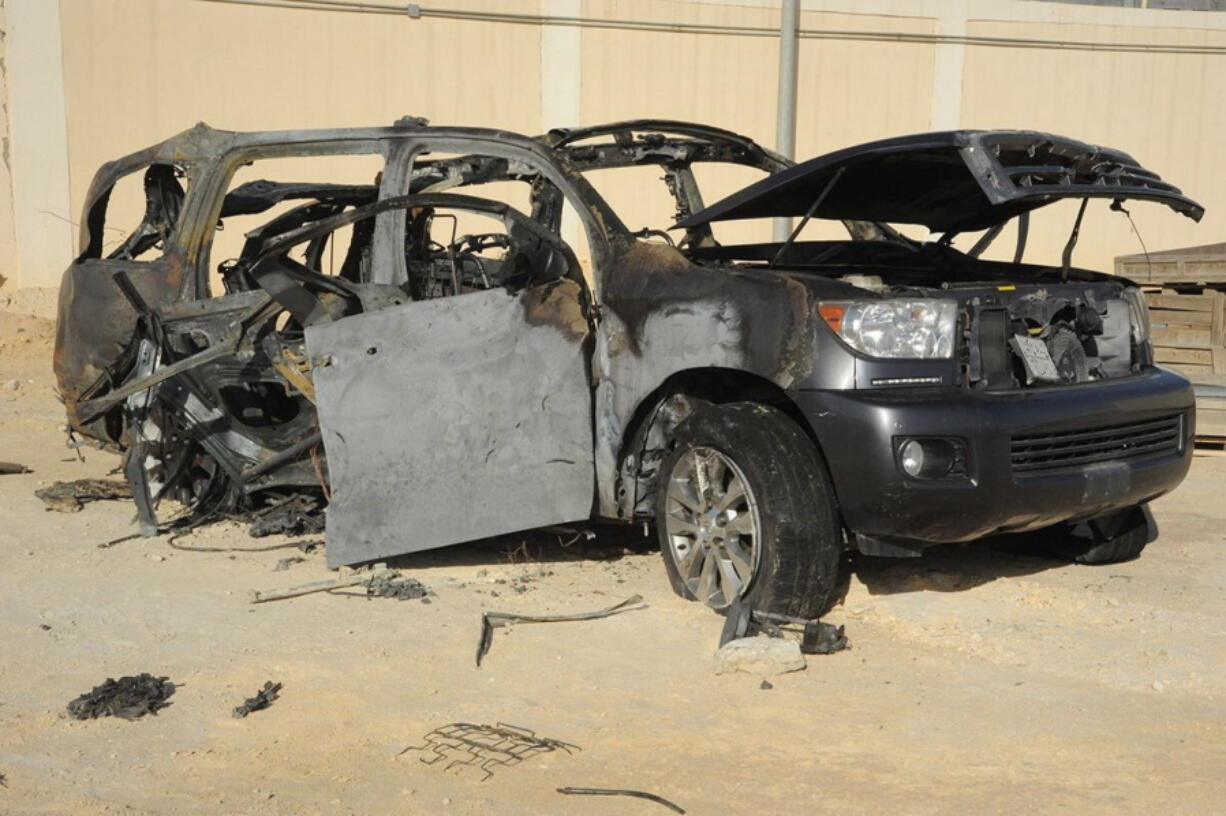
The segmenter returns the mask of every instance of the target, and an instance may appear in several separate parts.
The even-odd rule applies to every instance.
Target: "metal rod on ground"
[[[795,151],[798,57],[799,0],[781,0],[777,116],[777,132],[776,151],[789,159],[794,158]],[[774,219],[773,240],[778,243],[786,240],[791,230],[791,218],[782,217]]]
[[[364,572],[345,577],[302,585],[284,590],[252,591],[251,596],[251,602],[255,604],[300,596],[312,593],[367,584],[380,576],[397,574],[389,569],[371,572]]]

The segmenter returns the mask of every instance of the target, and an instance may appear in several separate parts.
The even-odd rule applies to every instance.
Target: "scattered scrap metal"
[[[686,811],[674,803],[658,795],[652,793],[627,789],[611,789],[576,787],[563,787],[557,789],[558,793],[577,795],[621,795],[646,799],[662,805],[680,814],[685,814]]]
[[[849,644],[844,625],[836,626],[816,620],[808,620],[755,610],[741,599],[737,601],[728,609],[719,644],[721,648],[732,640],[763,634],[773,637],[782,637],[785,631],[799,628],[802,634],[800,649],[805,654],[828,655],[848,648]]]
[[[244,718],[250,713],[268,708],[273,701],[277,699],[283,686],[280,682],[267,681],[255,696],[246,699],[242,705],[234,708],[233,713],[234,718]]]
[[[109,677],[105,683],[78,697],[68,704],[67,711],[70,716],[80,720],[93,719],[104,716],[113,716],[129,720],[136,719],[147,714],[154,714],[170,704],[166,700],[175,693],[175,686],[165,677],[155,677],[145,672],[135,676],[124,676],[116,680]]]
[[[283,590],[251,591],[251,602],[255,604],[297,597],[304,595],[367,584],[372,580],[386,574],[394,574],[392,571],[358,572],[332,579],[310,583]]]
[[[295,536],[300,535],[315,535],[324,531],[325,521],[322,507],[313,495],[297,494],[272,503],[250,514],[251,523],[249,530],[250,536],[256,538],[279,534]]]
[[[590,612],[565,615],[531,616],[500,612],[487,612],[482,615],[480,637],[476,653],[476,666],[480,668],[483,657],[489,652],[492,645],[494,629],[516,623],[537,623],[568,622],[598,619],[629,611],[646,608],[640,595],[636,595],[605,609]]]
[[[35,491],[35,496],[43,501],[49,509],[61,512],[79,512],[86,503],[95,501],[128,499],[132,498],[131,486],[121,481],[100,479],[80,479],[68,482],[57,481],[50,486]]]
[[[319,592],[329,592],[334,590],[360,586],[365,588],[367,597],[389,597],[401,600],[420,599],[427,602],[430,591],[416,579],[403,576],[395,570],[377,568],[371,571],[356,572],[336,578],[302,585],[283,590],[252,591],[251,596],[251,603],[260,603],[291,598]]]
[[[405,748],[399,755],[411,752],[421,752],[420,762],[431,765],[447,761],[445,770],[475,767],[484,773],[481,781],[488,780],[493,774],[493,768],[517,765],[526,759],[545,753],[561,750],[569,754],[582,749],[575,745],[552,739],[539,737],[531,730],[499,722],[495,726],[466,723],[453,723],[434,729],[425,735],[423,744]]]
[[[0,461],[0,475],[10,475],[31,473],[32,471],[24,465],[17,463]]]

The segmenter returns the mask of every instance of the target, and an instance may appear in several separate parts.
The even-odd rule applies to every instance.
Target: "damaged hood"
[[[716,221],[805,215],[830,183],[837,177],[813,216],[826,219],[916,224],[935,232],[979,231],[1060,199],[1092,197],[1157,201],[1199,222],[1204,209],[1125,153],[1049,134],[1026,131],[963,131],[911,135],[869,143],[821,156],[776,173],[676,223],[685,228]]]

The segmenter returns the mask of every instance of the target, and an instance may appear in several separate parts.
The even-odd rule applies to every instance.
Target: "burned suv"
[[[515,531],[593,518],[654,522],[669,577],[678,593],[722,610],[740,598],[759,609],[808,619],[828,606],[844,549],[879,555],[913,555],[928,545],[1045,528],[1075,543],[1081,561],[1132,558],[1157,534],[1145,503],[1177,486],[1188,470],[1195,409],[1189,383],[1152,363],[1145,301],[1131,282],[1070,265],[1086,202],[1154,201],[1199,220],[1202,208],[1123,153],[1033,131],[945,132],[879,141],[794,165],[740,135],[682,122],[640,121],[527,137],[495,130],[437,127],[408,117],[389,128],[240,134],[201,126],[101,168],[87,196],[79,250],[62,287],[55,368],[72,429],[123,453],[145,533],[289,502],[326,508],[328,563],[351,564]],[[1060,265],[1022,262],[1031,212],[1065,198],[1081,203]],[[633,200],[650,192],[635,167],[669,200],[665,221],[632,232],[596,188],[606,181]],[[144,208],[137,227],[109,246],[112,189],[126,177],[140,182]],[[726,221],[801,218],[787,242],[717,242]],[[715,167],[760,179],[707,207],[698,180]],[[1012,262],[981,257],[1010,221],[1018,234]],[[800,239],[810,222],[847,229],[841,240]],[[357,178],[306,173],[312,161],[329,172],[360,158]],[[176,520],[158,522],[157,507],[170,498],[187,508]]]

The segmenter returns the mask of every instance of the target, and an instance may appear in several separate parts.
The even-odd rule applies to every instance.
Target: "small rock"
[[[764,679],[761,683],[759,688],[762,690],[769,690],[773,689],[773,685],[768,681]]]
[[[1151,688],[1155,691],[1161,691],[1165,688],[1165,684],[1162,680],[1157,680],[1152,683]]]
[[[3,387],[4,390],[13,391],[18,391],[21,385],[19,379],[11,379],[4,382]]]
[[[758,636],[750,638],[742,638],[729,642],[715,654],[715,674],[742,672],[766,677],[804,669],[806,662],[797,642],[786,639]]]
[[[156,562],[161,562],[165,561],[165,557],[159,554],[148,554],[147,557],[150,560]]]

